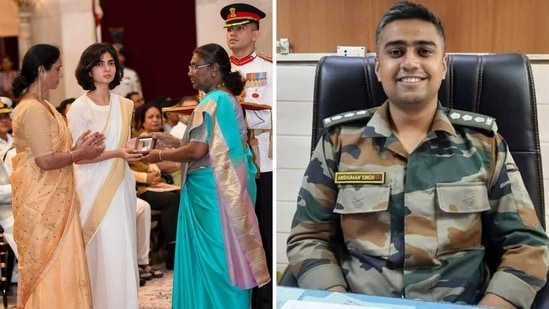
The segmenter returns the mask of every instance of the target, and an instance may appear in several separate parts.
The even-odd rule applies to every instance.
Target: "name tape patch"
[[[385,184],[385,172],[336,172],[335,177],[335,183],[338,184]]]

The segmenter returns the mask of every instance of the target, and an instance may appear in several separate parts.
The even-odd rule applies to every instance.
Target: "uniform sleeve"
[[[337,285],[346,286],[342,271],[334,248],[338,246],[334,241],[338,228],[339,216],[333,212],[336,201],[338,189],[334,182],[334,176],[336,171],[339,154],[335,151],[332,141],[337,137],[325,134],[315,149],[305,173],[298,196],[296,212],[293,219],[291,232],[287,244],[287,253],[291,271],[297,279],[300,287],[312,289],[327,289]]]
[[[519,308],[530,308],[537,292],[545,285],[549,262],[549,240],[537,217],[535,209],[524,184],[519,170],[513,159],[505,141],[499,135],[496,136],[497,152],[495,156],[495,164],[494,175],[489,194],[492,211],[484,217],[484,230],[488,247],[496,248],[502,252],[501,262],[490,280],[486,293],[493,293],[509,301]]]

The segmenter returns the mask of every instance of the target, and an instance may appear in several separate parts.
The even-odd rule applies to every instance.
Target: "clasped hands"
[[[91,130],[86,130],[77,140],[75,144],[74,151],[78,150],[80,152],[80,156],[79,160],[83,159],[88,160],[93,159],[100,155],[104,151],[105,147],[104,141],[105,137],[102,133],[96,132],[91,133]]]
[[[148,185],[152,185],[152,186],[156,185],[160,183],[162,179],[161,176],[161,172],[157,170],[152,170],[147,172],[146,184]]]

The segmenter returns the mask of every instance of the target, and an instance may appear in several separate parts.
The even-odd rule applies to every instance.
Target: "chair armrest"
[[[549,308],[549,275],[548,273],[547,280],[548,284],[545,285],[537,294],[531,309],[540,309]]]
[[[279,281],[278,285],[282,286],[293,287],[298,287],[298,284],[296,279],[289,269],[289,267],[286,267],[283,272]]]

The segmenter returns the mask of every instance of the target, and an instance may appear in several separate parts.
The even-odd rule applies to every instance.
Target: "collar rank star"
[[[336,172],[335,177],[335,183],[338,184],[385,184],[385,172]]]

